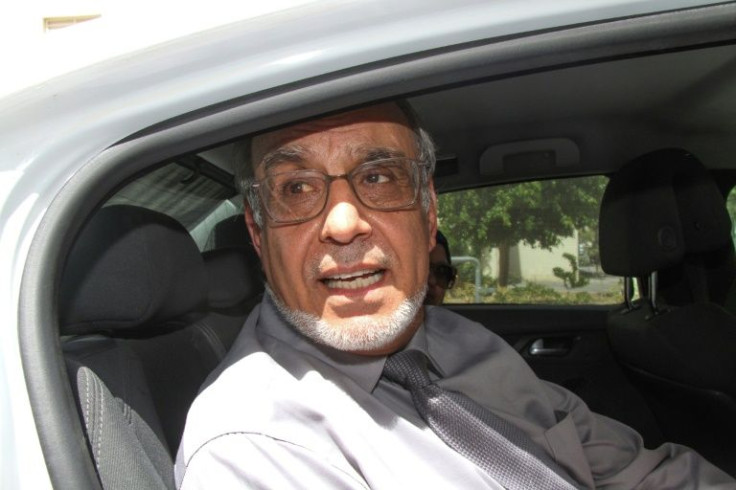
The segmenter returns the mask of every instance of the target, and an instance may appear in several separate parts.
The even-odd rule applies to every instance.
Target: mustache
[[[394,263],[393,255],[386,252],[383,248],[372,242],[359,241],[351,243],[347,245],[333,245],[322,255],[314,258],[309,265],[308,268],[314,277],[319,277],[324,271],[337,266],[347,267],[362,263],[369,263],[385,269],[391,268]]]

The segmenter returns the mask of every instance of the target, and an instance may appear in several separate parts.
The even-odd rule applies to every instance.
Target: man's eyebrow
[[[361,149],[357,152],[360,158],[365,162],[395,158],[405,158],[406,156],[405,152],[397,149],[382,147],[373,147],[369,148],[365,148]]]
[[[299,147],[282,147],[271,151],[265,154],[260,163],[263,167],[265,173],[272,167],[280,163],[289,162],[298,163],[304,161],[304,157],[305,151]]]

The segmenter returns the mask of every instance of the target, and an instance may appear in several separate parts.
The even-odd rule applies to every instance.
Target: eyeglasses
[[[405,158],[393,158],[368,162],[358,166],[346,174],[330,175],[312,169],[277,173],[250,184],[249,187],[257,190],[267,213],[274,222],[282,224],[293,224],[307,221],[319,215],[325,208],[329,193],[330,184],[337,179],[346,179],[354,193],[362,204],[370,209],[389,211],[411,207],[416,203],[420,181],[420,172],[426,168],[426,164]]]
[[[457,275],[457,269],[453,266],[442,264],[430,264],[430,276],[438,286],[444,289],[451,289],[454,285]]]

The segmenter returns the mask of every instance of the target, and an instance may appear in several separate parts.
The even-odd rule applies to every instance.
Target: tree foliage
[[[451,243],[453,255],[468,255],[481,258],[482,264],[492,248],[499,248],[498,281],[502,286],[508,283],[508,251],[511,246],[521,243],[549,250],[558,245],[563,238],[573,236],[575,230],[597,225],[600,200],[606,184],[606,177],[592,177],[536,181],[443,194],[439,198],[440,227]]]

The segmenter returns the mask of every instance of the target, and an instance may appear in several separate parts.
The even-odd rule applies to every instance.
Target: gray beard
[[[317,343],[328,346],[341,351],[353,352],[377,350],[388,346],[402,335],[415,319],[422,307],[427,288],[426,284],[415,295],[403,301],[396,310],[387,316],[376,318],[371,317],[346,319],[335,325],[323,320],[315,315],[300,311],[291,309],[266,285],[266,292],[271,298],[284,319],[306,337]]]

